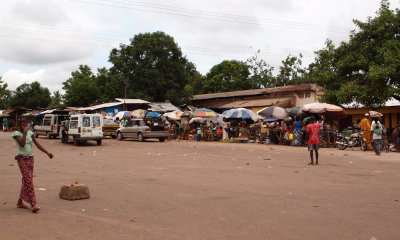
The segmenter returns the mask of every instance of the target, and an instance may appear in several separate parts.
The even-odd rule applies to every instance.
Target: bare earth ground
[[[181,141],[170,141],[162,143],[150,140],[146,142],[105,140],[100,147],[92,143],[85,146],[63,145],[59,140],[40,138],[40,142],[56,156],[52,161],[35,147],[35,183],[37,198],[42,210],[37,214],[32,214],[29,210],[17,209],[15,205],[19,195],[21,176],[15,159],[16,147],[9,133],[0,132],[0,227],[0,239],[203,239],[217,239],[334,240],[340,239],[363,240],[400,240],[400,153],[384,153],[379,158],[372,152],[363,152],[358,149],[341,151],[333,148],[320,150],[320,166],[307,166],[309,156],[305,147],[296,147],[254,144],[239,144]],[[89,200],[69,201],[59,199],[58,194],[61,186],[76,181],[89,185],[91,196]]]

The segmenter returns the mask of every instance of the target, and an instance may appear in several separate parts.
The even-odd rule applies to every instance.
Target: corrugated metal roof
[[[280,98],[273,98],[265,99],[247,100],[243,100],[235,101],[230,103],[220,104],[216,103],[211,106],[207,106],[205,107],[214,108],[238,108],[243,107],[241,108],[258,107],[265,107],[280,104],[278,103],[283,103],[290,100],[294,99],[296,97],[284,97]]]
[[[385,107],[393,107],[400,106],[400,101],[397,100],[393,98],[391,98],[382,106]],[[364,105],[356,103],[357,102],[353,102],[349,104],[344,104],[343,107],[346,108],[351,109],[362,108],[366,107]]]
[[[85,107],[76,109],[76,110],[81,111],[90,110],[94,110],[104,108],[116,106],[121,105],[124,103],[122,102],[123,103],[119,102],[113,102],[111,103],[106,103],[93,106],[89,107]]]
[[[317,91],[317,85],[315,84],[302,84],[298,85],[293,85],[271,88],[255,89],[239,91],[227,92],[217,93],[207,94],[195,95],[192,100],[203,100],[217,98],[223,98],[232,97],[243,96],[264,95],[262,94],[280,93],[298,91],[307,91],[312,90]]]
[[[148,104],[151,103],[140,99],[125,99],[125,103],[128,104]],[[124,103],[124,99],[122,98],[116,98],[115,100],[119,101],[120,102]]]
[[[180,110],[180,109],[170,103],[166,102],[154,102],[149,104],[149,109],[150,111],[159,112],[170,112],[178,110]]]

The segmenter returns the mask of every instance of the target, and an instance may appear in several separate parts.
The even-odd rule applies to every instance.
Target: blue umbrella
[[[161,116],[161,114],[157,112],[146,112],[145,117],[146,118],[157,118]]]

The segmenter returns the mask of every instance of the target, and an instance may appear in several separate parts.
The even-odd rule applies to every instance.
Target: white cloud
[[[14,1],[14,5],[12,6],[11,10],[16,17],[24,19],[35,22],[48,24],[49,23],[60,23],[68,20],[63,10],[59,6],[55,4],[50,0],[42,0],[38,1],[32,0],[20,0],[18,1]]]

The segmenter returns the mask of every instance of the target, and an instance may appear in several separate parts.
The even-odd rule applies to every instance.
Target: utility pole
[[[124,101],[124,105],[123,110],[126,111],[126,99],[127,91],[128,83],[128,79],[125,79],[125,86]]]

